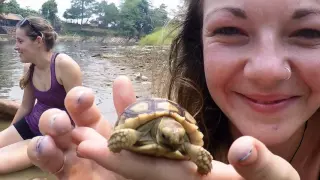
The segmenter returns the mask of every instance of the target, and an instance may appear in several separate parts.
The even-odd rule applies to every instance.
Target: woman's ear
[[[43,38],[39,36],[38,35],[35,41],[35,42],[39,48],[40,47],[43,46],[44,42],[43,43]]]

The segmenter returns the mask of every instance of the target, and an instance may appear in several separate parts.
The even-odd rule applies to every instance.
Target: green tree
[[[42,16],[49,20],[54,27],[56,24],[56,20],[57,18],[56,13],[58,12],[57,3],[56,4],[55,0],[49,0],[43,4],[41,10],[41,12]]]
[[[119,27],[122,35],[126,36],[129,39],[135,38],[140,39],[140,37],[151,32],[154,28],[151,22],[150,13],[150,3],[146,0],[124,0],[121,5],[120,16],[120,22]]]
[[[166,10],[167,6],[165,4],[161,4],[159,8],[154,8],[156,9],[151,10],[151,17],[152,23],[154,27],[161,27],[169,20],[168,16],[168,12]]]
[[[10,13],[21,14],[22,11],[19,4],[18,4],[16,0],[12,0],[8,2],[5,2],[3,5],[3,13]]]
[[[38,12],[32,9],[30,9],[29,7],[25,9],[21,8],[20,8],[18,13],[16,14],[19,14],[24,17],[31,16],[40,16],[42,15]]]
[[[31,15],[41,16],[40,15],[37,11],[28,8],[24,9],[20,7],[16,0],[10,0],[10,1],[2,3],[1,6],[1,13],[5,13],[6,14],[11,13],[18,14],[24,17]]]
[[[64,12],[63,17],[67,19],[74,19],[78,20],[79,19],[81,20],[80,24],[82,25],[83,24],[83,20],[86,19],[88,20],[94,13],[94,6],[96,3],[96,1],[94,0],[72,0],[71,3],[71,8],[66,10],[66,12]]]
[[[66,19],[76,20],[80,19],[81,15],[81,11],[80,8],[79,8],[72,6],[72,7],[68,9],[64,12],[63,17]]]
[[[119,19],[119,11],[115,4],[113,3],[109,4],[105,1],[103,1],[101,2],[96,4],[94,13],[99,16],[98,17],[96,20],[103,26],[106,27],[114,27],[116,26]]]
[[[0,0],[0,14],[3,13],[4,0]]]

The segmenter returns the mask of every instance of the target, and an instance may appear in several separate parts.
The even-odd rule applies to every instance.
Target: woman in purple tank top
[[[33,137],[42,135],[38,126],[41,115],[48,109],[56,108],[65,111],[64,100],[67,92],[74,87],[82,85],[82,75],[79,66],[72,58],[65,54],[54,53],[52,50],[55,44],[57,38],[57,34],[49,23],[45,19],[38,17],[29,17],[22,20],[17,24],[16,35],[16,41],[15,50],[19,53],[21,61],[24,65],[24,74],[20,81],[20,87],[24,90],[22,102],[10,126],[6,129],[0,132],[0,174],[12,172],[26,168],[32,165],[27,155],[27,145]],[[10,151],[10,156],[6,155]]]

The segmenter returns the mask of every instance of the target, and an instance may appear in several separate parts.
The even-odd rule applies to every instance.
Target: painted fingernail
[[[252,146],[251,148],[243,152],[240,152],[239,155],[240,158],[239,159],[240,162],[244,161],[248,159],[252,153]]]
[[[50,120],[50,127],[54,127],[54,122],[55,122],[58,115],[59,114],[56,114],[52,116]]]
[[[77,104],[80,104],[82,101],[84,93],[84,91],[81,91],[77,93],[77,98],[78,96],[77,100]]]
[[[62,116],[67,116],[67,113],[64,111],[62,111],[58,113],[59,114],[54,115],[50,121],[50,127],[56,132],[61,135],[66,133],[70,131],[72,129],[71,126],[71,121],[70,124],[65,123],[65,118]]]
[[[43,136],[39,138],[36,143],[36,152],[37,154],[41,154],[42,152],[43,146],[43,142],[44,136]]]

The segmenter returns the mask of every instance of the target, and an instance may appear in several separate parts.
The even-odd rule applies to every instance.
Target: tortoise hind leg
[[[211,171],[212,167],[212,162],[213,158],[211,154],[207,150],[200,146],[198,146],[188,143],[184,143],[184,149],[193,162],[197,165],[198,169],[197,170],[199,174],[204,175],[208,174]]]
[[[108,146],[111,151],[116,153],[121,151],[123,149],[127,149],[134,145],[140,138],[141,137],[141,133],[133,129],[121,129],[113,132],[108,142]]]

